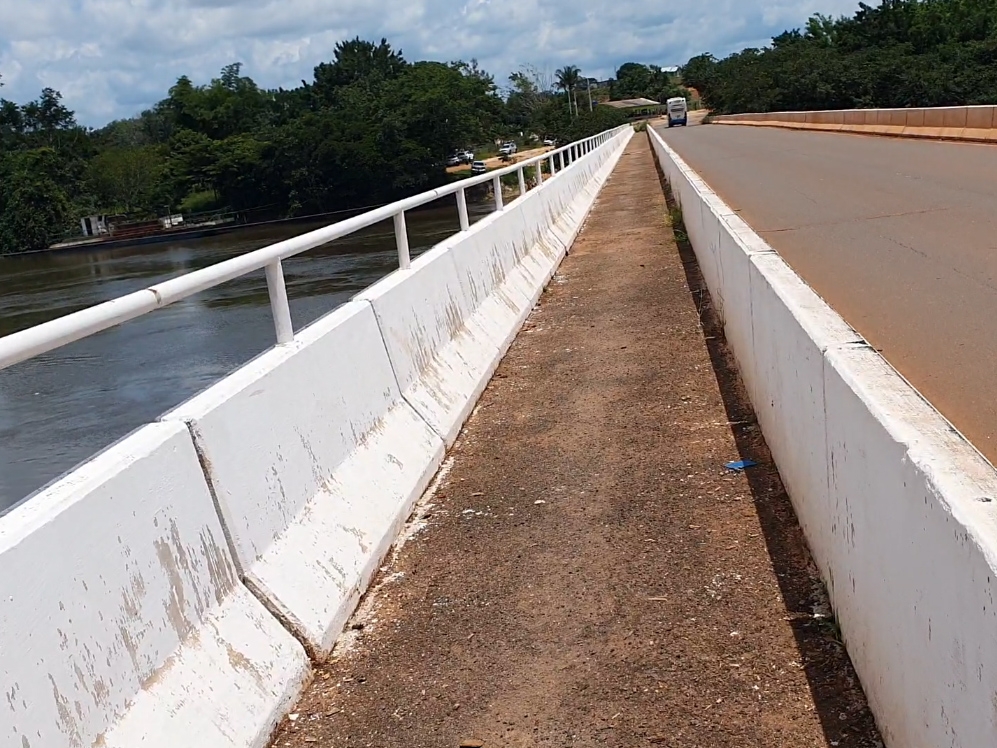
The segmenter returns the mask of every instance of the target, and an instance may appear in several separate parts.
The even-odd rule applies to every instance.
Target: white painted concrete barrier
[[[847,645],[887,745],[893,748],[980,748],[997,742],[997,471],[712,191],[655,132],[648,131],[657,157],[679,203],[707,284],[722,313],[725,330],[766,437],[828,590]]]
[[[303,650],[239,581],[189,435],[181,424],[156,424],[143,427],[4,517],[0,527],[0,684],[5,698],[0,709],[0,744],[14,748],[114,748],[199,746],[262,747],[307,676],[309,665]]]
[[[557,266],[633,132],[628,128],[510,206],[447,241],[359,297],[297,334],[292,342],[269,350],[214,386],[94,458],[0,520],[0,687],[7,705],[0,707],[0,745],[16,748],[177,748],[262,748],[310,674],[309,655],[324,659],[489,378]]]
[[[244,581],[304,644],[315,659],[325,659],[419,496],[427,485],[564,252],[560,245],[534,240],[537,228],[528,223],[526,208],[535,202],[550,225],[561,219],[573,190],[591,205],[583,187],[606,176],[606,167],[627,142],[625,137],[593,156],[586,169],[569,170],[460,234],[455,235],[356,297],[352,302],[300,332],[292,343],[270,350],[163,418],[189,424]],[[568,182],[568,175],[582,174],[582,182]]]
[[[326,656],[417,499],[442,461],[443,443],[402,399],[370,304],[351,302],[300,332],[293,343],[270,350],[164,417],[190,426],[244,579],[320,660]]]
[[[584,221],[600,189],[634,131],[626,129],[606,148],[590,154],[548,181],[543,188],[529,193],[472,227],[470,231],[455,236],[415,260],[409,270],[397,271],[356,298],[372,304],[403,396],[449,446],[453,444],[461,428],[509,344]]]

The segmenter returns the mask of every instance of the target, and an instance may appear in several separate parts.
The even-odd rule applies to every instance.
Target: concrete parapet
[[[777,112],[715,116],[712,123],[780,127],[805,130],[824,130],[930,139],[988,142],[997,140],[993,105],[960,107],[893,109],[837,110],[806,112]]]
[[[213,748],[261,748],[307,678],[310,667],[305,652],[240,581],[188,430],[182,423],[147,424],[5,516],[0,531],[0,669],[7,705],[0,713],[0,743],[6,746],[49,748],[105,747],[110,748],[209,746]]]
[[[892,748],[943,745],[970,748],[993,744],[997,733],[997,636],[997,471],[953,427],[726,205],[656,132],[649,132],[658,160],[684,213],[699,229],[688,232],[758,418],[830,596],[843,637],[885,741]],[[928,118],[928,123],[945,122],[943,114]]]

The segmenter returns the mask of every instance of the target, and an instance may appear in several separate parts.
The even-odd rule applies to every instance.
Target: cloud
[[[310,77],[315,64],[330,59],[335,42],[348,38],[387,39],[409,59],[476,59],[500,81],[526,63],[550,71],[566,64],[578,65],[587,76],[608,77],[624,61],[677,65],[705,50],[720,55],[743,47],[765,45],[774,33],[802,24],[814,12],[835,15],[854,12],[856,0],[515,0],[409,0],[405,3],[370,0],[57,0],[0,3],[0,67],[5,97],[22,102],[36,97],[45,85],[60,90],[83,124],[98,126],[110,119],[133,115],[159,100],[180,74],[204,83],[230,62],[244,62],[244,72],[266,87],[293,86]]]

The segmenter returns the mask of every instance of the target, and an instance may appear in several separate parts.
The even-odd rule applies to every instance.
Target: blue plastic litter
[[[727,463],[726,468],[737,471],[742,471],[757,466],[757,463],[751,460],[745,460],[741,461]]]

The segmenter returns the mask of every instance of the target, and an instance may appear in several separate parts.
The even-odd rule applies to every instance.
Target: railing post
[[[266,266],[265,270],[269,296],[277,341],[280,345],[292,342],[294,338],[293,326],[291,318],[281,260],[278,259]]]
[[[465,190],[461,187],[456,193],[457,204],[461,231],[467,231],[470,227],[468,213]]]
[[[400,269],[407,269],[411,266],[410,252],[404,210],[393,216],[395,236]]]
[[[535,166],[536,170],[536,181],[539,188],[543,183],[543,177],[542,173],[543,163],[543,159],[541,159],[536,162]]]
[[[527,189],[524,168],[520,167],[518,170],[518,176],[520,192],[520,196],[526,195]]]
[[[556,174],[555,165],[555,156],[552,154],[549,161],[550,168],[549,170],[552,177]]]
[[[500,212],[503,208],[503,203],[501,178],[497,176],[492,179],[495,204],[495,210]]]
[[[559,171],[563,171],[565,167],[565,162],[564,151],[560,151],[558,154],[558,163]]]

